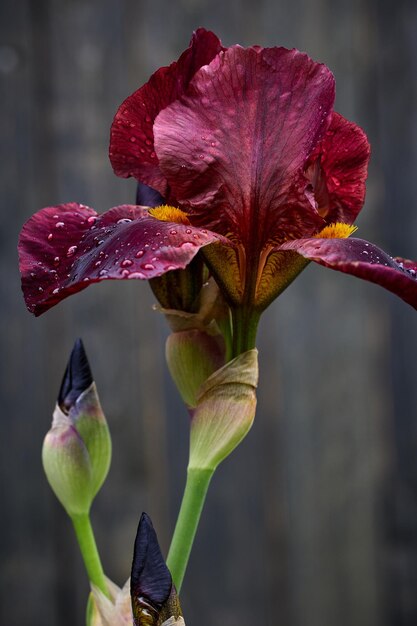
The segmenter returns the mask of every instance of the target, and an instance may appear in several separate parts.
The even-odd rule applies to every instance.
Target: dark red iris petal
[[[319,213],[325,218],[328,223],[336,222],[353,223],[361,209],[365,198],[365,184],[370,153],[370,147],[366,136],[362,129],[334,111],[330,125],[322,140],[316,148],[310,158],[306,173],[313,186]]]
[[[23,292],[28,309],[36,315],[41,314],[71,294],[86,288],[89,284],[106,279],[150,279],[171,270],[185,268],[201,247],[221,239],[218,235],[206,230],[184,225],[160,221],[150,216],[145,208],[127,205],[116,207],[99,216],[92,208],[73,203],[49,207],[38,212],[27,221],[22,230],[19,241],[19,253]]]
[[[417,309],[417,262],[404,260],[398,258],[394,259],[378,247],[363,240],[354,238],[346,239],[330,239],[308,238],[284,243],[279,249],[286,250],[293,250],[308,259],[330,268],[359,277],[384,287],[401,298],[410,305]]]
[[[159,112],[181,95],[198,69],[211,61],[222,48],[221,43],[214,33],[201,28],[194,33],[189,46],[177,61],[167,67],[163,67],[153,74],[149,81],[124,101],[116,113],[111,129],[109,156],[114,170],[117,175],[124,177],[132,176],[153,187],[166,197],[166,181],[160,170],[154,148],[153,123]]]
[[[285,237],[307,235],[323,227],[324,223],[315,208],[314,200],[307,190],[308,184],[304,171],[307,159],[326,130],[334,99],[334,78],[326,66],[314,62],[306,55],[295,50],[251,48],[247,49],[236,46],[218,54],[212,62],[196,73],[185,94],[162,111],[156,119],[154,126],[155,146],[161,168],[177,200],[191,212],[193,222],[224,234],[231,234],[246,246],[259,250],[270,238],[282,241]]]

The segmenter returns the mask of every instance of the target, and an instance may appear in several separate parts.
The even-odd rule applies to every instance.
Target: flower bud
[[[48,480],[55,494],[70,516],[87,513],[96,494],[103,483],[109,468],[111,457],[111,441],[108,427],[100,403],[87,358],[81,340],[77,340],[72,351],[62,383],[53,417],[52,426],[45,438],[42,453],[44,469]]]
[[[134,622],[135,626],[155,626],[183,624],[181,621],[182,613],[175,587],[170,573],[162,556],[155,531],[148,515],[143,512],[139,524],[135,543],[131,577],[131,596]]]
[[[221,335],[210,335],[203,331],[197,330],[186,330],[173,333],[168,337],[166,344],[166,358],[169,370],[185,404],[190,408],[196,408],[198,390],[209,377],[224,364],[225,353],[224,342]]]
[[[197,397],[197,405],[192,415],[191,425],[189,470],[194,469],[201,469],[214,470],[222,460],[226,458],[247,434],[253,422],[256,408],[256,390],[258,379],[258,369],[257,350],[254,349],[241,354],[218,370],[207,379],[200,388]]]

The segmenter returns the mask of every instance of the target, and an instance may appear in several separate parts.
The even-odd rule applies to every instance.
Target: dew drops
[[[141,258],[144,254],[144,250],[140,250],[136,253],[135,257],[136,255],[136,258]]]
[[[136,137],[132,136],[130,138],[130,142],[135,143],[136,141]]]
[[[43,292],[43,288],[41,287],[39,287],[38,290],[39,292]]]
[[[152,257],[151,261],[154,262],[156,262],[158,260],[156,256],[155,256],[153,257]]]
[[[187,228],[185,232],[187,233],[185,234],[191,234],[192,232],[192,230],[188,228]]]
[[[130,274],[129,270],[125,269],[123,270],[122,271],[122,276],[123,278],[127,278]]]
[[[202,154],[200,154],[199,157],[200,159],[204,159],[204,155]]]
[[[121,263],[121,267],[125,268],[130,266],[134,263],[129,259],[124,259]]]
[[[170,271],[178,269],[175,267],[177,266],[172,265],[168,265],[166,269],[166,271]]]
[[[49,233],[47,238],[48,240],[49,241],[53,239],[53,234],[51,233]]]
[[[132,222],[132,219],[128,218],[122,218],[117,221],[117,224],[126,224]]]
[[[57,288],[53,290],[52,293],[54,295],[58,294],[59,292],[59,288]]]
[[[149,263],[143,265],[143,269],[148,270],[153,270],[155,269],[154,265],[153,265]]]
[[[87,223],[90,225],[94,225],[97,220],[98,219],[94,216],[90,216],[87,220]]]
[[[55,266],[56,264],[57,266],[60,262],[60,257],[58,256],[57,255],[54,259]]]
[[[30,275],[32,278],[35,277],[35,273],[33,272],[31,272]]]
[[[74,255],[74,254],[77,250],[77,246],[75,245],[69,247],[67,253],[67,257],[70,257]]]
[[[108,270],[104,269],[102,269],[101,271],[100,269],[99,276],[101,276],[102,277],[107,275],[108,274]]]
[[[55,226],[57,228],[63,228],[65,225],[65,223],[61,221],[60,221],[56,223]]]
[[[147,277],[141,272],[131,272],[128,277],[130,279],[144,279]]]
[[[98,260],[100,261],[97,261],[94,265],[95,267],[99,267],[101,265],[102,261]]]
[[[173,229],[171,229],[170,232],[171,235],[175,235],[177,234],[177,230]]]

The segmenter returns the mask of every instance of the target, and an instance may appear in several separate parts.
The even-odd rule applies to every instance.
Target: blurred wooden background
[[[171,61],[187,46],[192,30],[201,24],[216,31],[226,43],[296,46],[329,65],[337,80],[337,110],[367,130],[373,149],[366,207],[358,222],[361,236],[374,241],[393,254],[417,256],[416,168],[417,164],[417,2],[411,0],[157,0],[2,0],[0,7],[1,258],[0,267],[1,345],[0,622],[9,626],[82,626],[88,585],[67,519],[47,485],[41,469],[40,451],[70,349],[77,335],[84,339],[113,436],[114,454],[111,473],[93,508],[93,519],[107,574],[121,585],[129,574],[133,538],[142,509],[151,515],[166,551],[178,508],[187,460],[187,416],[168,377],[163,356],[166,326],[151,308],[153,301],[148,285],[134,281],[113,282],[88,289],[36,320],[26,312],[21,298],[15,248],[18,232],[26,217],[42,206],[75,200],[102,210],[134,199],[135,183],[115,178],[107,158],[108,132],[116,106],[158,67]],[[259,339],[261,378],[258,415],[252,432],[214,478],[184,587],[183,602],[187,624],[197,626],[409,626],[417,624],[417,313],[378,287],[312,265],[264,315]]]

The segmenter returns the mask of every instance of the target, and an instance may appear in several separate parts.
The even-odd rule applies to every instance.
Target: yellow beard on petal
[[[317,238],[347,238],[357,230],[356,226],[343,223],[333,223],[328,225],[321,231],[314,236]]]
[[[161,221],[171,222],[180,224],[189,225],[190,223],[186,213],[179,209],[175,207],[167,205],[162,205],[157,207],[149,209],[149,214],[157,219]]]

